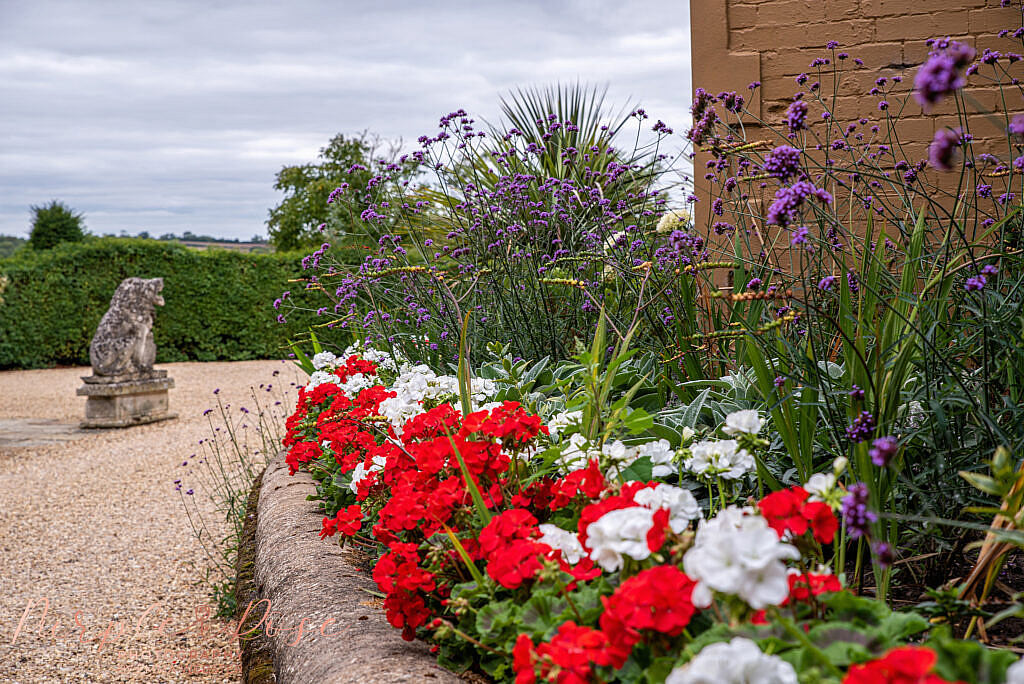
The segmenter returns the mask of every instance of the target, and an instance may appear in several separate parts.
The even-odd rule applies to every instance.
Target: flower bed
[[[372,559],[390,621],[408,637],[429,639],[445,666],[483,672],[500,681],[1021,682],[1024,670],[1013,651],[1024,623],[1024,462],[1024,204],[1024,58],[938,37],[915,74],[891,64],[876,72],[833,40],[794,80],[796,92],[775,122],[758,119],[740,93],[696,90],[683,152],[668,155],[674,130],[639,107],[609,124],[586,104],[594,92],[519,93],[500,124],[482,131],[463,109],[451,113],[407,155],[379,162],[365,187],[338,187],[329,200],[357,208],[377,247],[357,269],[335,259],[327,242],[306,259],[307,287],[329,300],[323,324],[295,352],[312,377],[289,424],[289,459],[315,476],[326,515],[321,534],[362,547]],[[693,180],[668,175],[695,157],[709,193],[705,225],[692,221]],[[1007,26],[991,39],[1023,44],[1024,7],[1003,1]],[[927,153],[899,140],[906,125],[917,135],[922,123],[937,132]],[[433,186],[411,185],[420,173],[434,174]]]
[[[684,426],[677,449],[666,440],[636,440],[660,417],[626,409],[599,442],[587,430],[593,404],[569,405],[545,422],[515,401],[502,400],[514,382],[441,376],[374,349],[350,347],[341,358],[322,352],[312,360],[318,368],[288,423],[287,460],[292,472],[307,468],[319,482],[318,493],[328,508],[319,535],[342,537],[376,555],[373,577],[383,594],[388,621],[407,639],[427,638],[443,664],[453,669],[478,668],[496,680],[537,681],[797,682],[1014,681],[1024,669],[1013,654],[954,639],[917,614],[892,612],[883,602],[855,595],[833,572],[840,512],[847,533],[853,535],[870,515],[856,486],[843,486],[845,464],[807,483],[754,498],[744,497],[766,429],[757,410],[731,412],[718,429],[699,436]],[[710,488],[703,506],[690,488],[700,480]],[[608,374],[591,359],[592,378]]]

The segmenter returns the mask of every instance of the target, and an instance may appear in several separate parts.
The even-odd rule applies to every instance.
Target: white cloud
[[[88,227],[95,233],[194,232],[244,238],[265,231],[266,213],[281,198],[273,189],[274,174],[285,164],[309,162],[334,134],[370,131],[408,141],[435,130],[438,116],[463,106],[479,119],[496,119],[501,95],[516,87],[578,80],[609,85],[608,102],[617,108],[639,100],[650,114],[682,130],[690,101],[688,3],[667,3],[653,9],[650,3],[604,0],[421,3],[410,0],[357,3],[304,0],[289,2],[210,3],[158,0],[136,3],[106,1],[4,0],[0,10],[0,234],[25,234],[29,207],[57,197],[86,214]]]

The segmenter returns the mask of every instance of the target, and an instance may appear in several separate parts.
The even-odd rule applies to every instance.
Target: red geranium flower
[[[617,648],[612,651],[614,668],[622,667],[635,644],[642,639],[641,629],[678,637],[689,623],[695,611],[691,598],[695,582],[676,566],[661,565],[644,570],[623,582],[610,597],[601,597],[606,611],[600,617],[601,628],[611,644],[615,644]]]
[[[821,543],[831,543],[839,526],[838,521],[830,506],[822,502],[810,502],[803,507],[803,514],[808,520],[815,539]]]
[[[807,502],[809,495],[802,487],[797,486],[769,494],[762,499],[758,505],[761,513],[772,529],[776,531],[781,539],[787,531],[796,536],[802,535],[810,529],[815,540],[821,543],[831,543],[838,528],[838,522],[831,508],[823,502]]]
[[[579,626],[572,620],[561,625],[558,631],[549,643],[542,643],[535,649],[540,663],[541,676],[547,681],[553,681],[559,684],[587,684],[591,681],[592,665],[607,666],[612,664],[612,657],[609,651],[610,645],[606,636],[600,631],[584,626]],[[524,682],[530,681],[527,677]]]
[[[291,476],[299,469],[300,464],[305,464],[317,459],[322,455],[322,451],[319,445],[315,442],[300,442],[291,447],[286,457],[286,461],[289,466]]]
[[[510,589],[519,588],[526,580],[532,580],[542,568],[540,558],[552,550],[548,545],[529,539],[516,539],[492,552],[486,570],[489,576],[504,587]]]
[[[324,517],[322,523],[322,529],[320,533],[321,539],[331,536],[339,532],[344,536],[352,536],[360,531],[362,523],[362,512],[359,504],[353,504],[346,508],[340,509],[334,518]]]
[[[591,459],[586,468],[574,471],[554,483],[551,489],[553,496],[550,506],[551,510],[557,510],[568,506],[578,494],[583,494],[586,498],[591,499],[598,497],[605,488],[605,478],[599,467],[598,459]]]
[[[880,659],[863,664],[852,666],[843,680],[843,684],[951,684],[947,680],[930,673],[938,657],[933,651],[923,647],[907,646],[891,649]]]

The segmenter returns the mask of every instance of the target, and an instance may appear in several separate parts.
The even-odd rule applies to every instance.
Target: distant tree
[[[359,202],[339,202],[328,204],[329,195],[344,183],[348,184],[352,192],[363,190],[374,173],[374,167],[378,159],[395,157],[397,146],[392,146],[381,154],[381,140],[364,133],[351,138],[339,133],[319,152],[319,162],[283,167],[276,176],[275,189],[285,193],[285,197],[279,205],[270,210],[267,223],[270,242],[279,251],[302,249],[321,244],[324,238],[319,226],[326,224],[325,232],[333,236],[342,236],[360,232]]]
[[[0,235],[0,259],[6,258],[12,255],[26,243],[26,240],[22,238],[14,236]]]
[[[33,216],[32,227],[29,239],[29,245],[32,249],[39,250],[50,249],[63,242],[73,242],[83,240],[85,236],[83,216],[57,200],[53,200],[47,205],[30,207]]]
[[[140,232],[137,236],[138,238],[143,239],[151,239],[149,232],[144,230]]]

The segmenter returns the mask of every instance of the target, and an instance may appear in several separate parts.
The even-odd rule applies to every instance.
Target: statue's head
[[[164,305],[164,300],[160,293],[163,287],[163,278],[142,279],[142,278],[133,277],[125,279],[118,287],[111,302],[112,307],[116,305],[122,308],[139,313],[152,313],[155,307]]]

